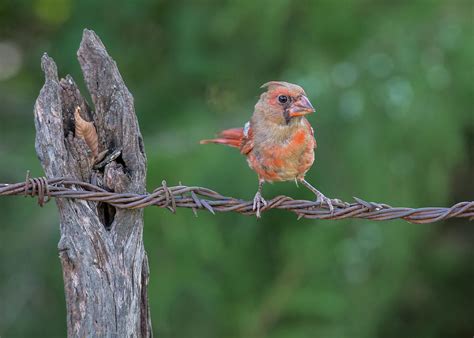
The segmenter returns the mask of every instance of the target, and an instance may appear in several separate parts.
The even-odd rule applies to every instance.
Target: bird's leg
[[[260,218],[260,210],[261,204],[266,207],[267,203],[261,194],[264,181],[264,180],[259,178],[259,181],[257,193],[255,195],[253,202],[253,210],[257,212],[256,213],[257,218]]]
[[[295,178],[295,183],[297,187],[298,189],[299,187],[298,180],[299,179]]]
[[[310,190],[317,196],[317,198],[316,202],[320,202],[321,207],[325,202],[327,204],[332,215],[333,211],[334,213],[334,208],[332,204],[332,202],[330,198],[328,198],[303,178],[303,179],[300,180],[301,183]]]

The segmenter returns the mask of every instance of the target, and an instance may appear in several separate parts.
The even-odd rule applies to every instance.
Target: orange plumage
[[[239,148],[242,154],[246,155],[249,166],[257,173],[259,180],[259,188],[254,199],[254,209],[260,217],[260,204],[266,205],[266,201],[262,198],[261,193],[262,186],[265,181],[269,182],[294,180],[299,181],[316,194],[319,202],[328,204],[331,211],[333,210],[331,200],[327,198],[304,179],[306,173],[314,162],[314,150],[317,146],[312,127],[304,115],[313,113],[314,109],[301,86],[285,82],[273,81],[265,84],[261,87],[268,90],[261,95],[255,107],[251,120],[245,124],[244,128],[236,128],[224,130],[214,139],[202,140],[200,144],[217,143]]]

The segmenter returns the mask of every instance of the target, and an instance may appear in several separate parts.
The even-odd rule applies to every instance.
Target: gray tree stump
[[[145,193],[146,159],[143,143],[134,109],[133,98],[125,85],[114,60],[110,57],[101,41],[93,31],[85,30],[77,55],[81,66],[85,81],[95,109],[90,109],[71,76],[59,80],[56,66],[52,58],[44,54],[41,64],[45,75],[45,83],[37,99],[34,110],[36,131],[36,151],[47,177],[65,177],[95,183],[110,191],[121,192]],[[102,203],[65,199],[56,199],[60,217],[60,241],[58,246],[63,272],[67,310],[67,332],[69,337],[151,337],[152,333],[147,294],[147,288],[149,273],[148,262],[143,243],[143,210],[121,210]],[[74,109],[80,106],[83,119],[94,123],[99,138],[99,151],[120,151],[119,157],[100,168],[94,168],[94,159],[84,139],[74,135],[75,128]]]

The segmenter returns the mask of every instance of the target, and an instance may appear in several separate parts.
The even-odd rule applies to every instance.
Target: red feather
[[[227,145],[233,147],[240,148],[243,140],[244,134],[243,128],[231,128],[233,129],[228,129],[223,131],[219,133],[217,138],[213,139],[202,140],[201,139],[200,144],[206,144],[211,143],[222,144]]]

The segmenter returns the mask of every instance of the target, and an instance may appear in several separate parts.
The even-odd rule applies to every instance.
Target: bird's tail
[[[207,144],[212,143],[228,145],[229,146],[239,148],[241,147],[242,141],[244,135],[244,131],[243,128],[234,128],[230,129],[224,130],[217,135],[217,138],[211,139],[202,140],[201,139],[200,144]]]

